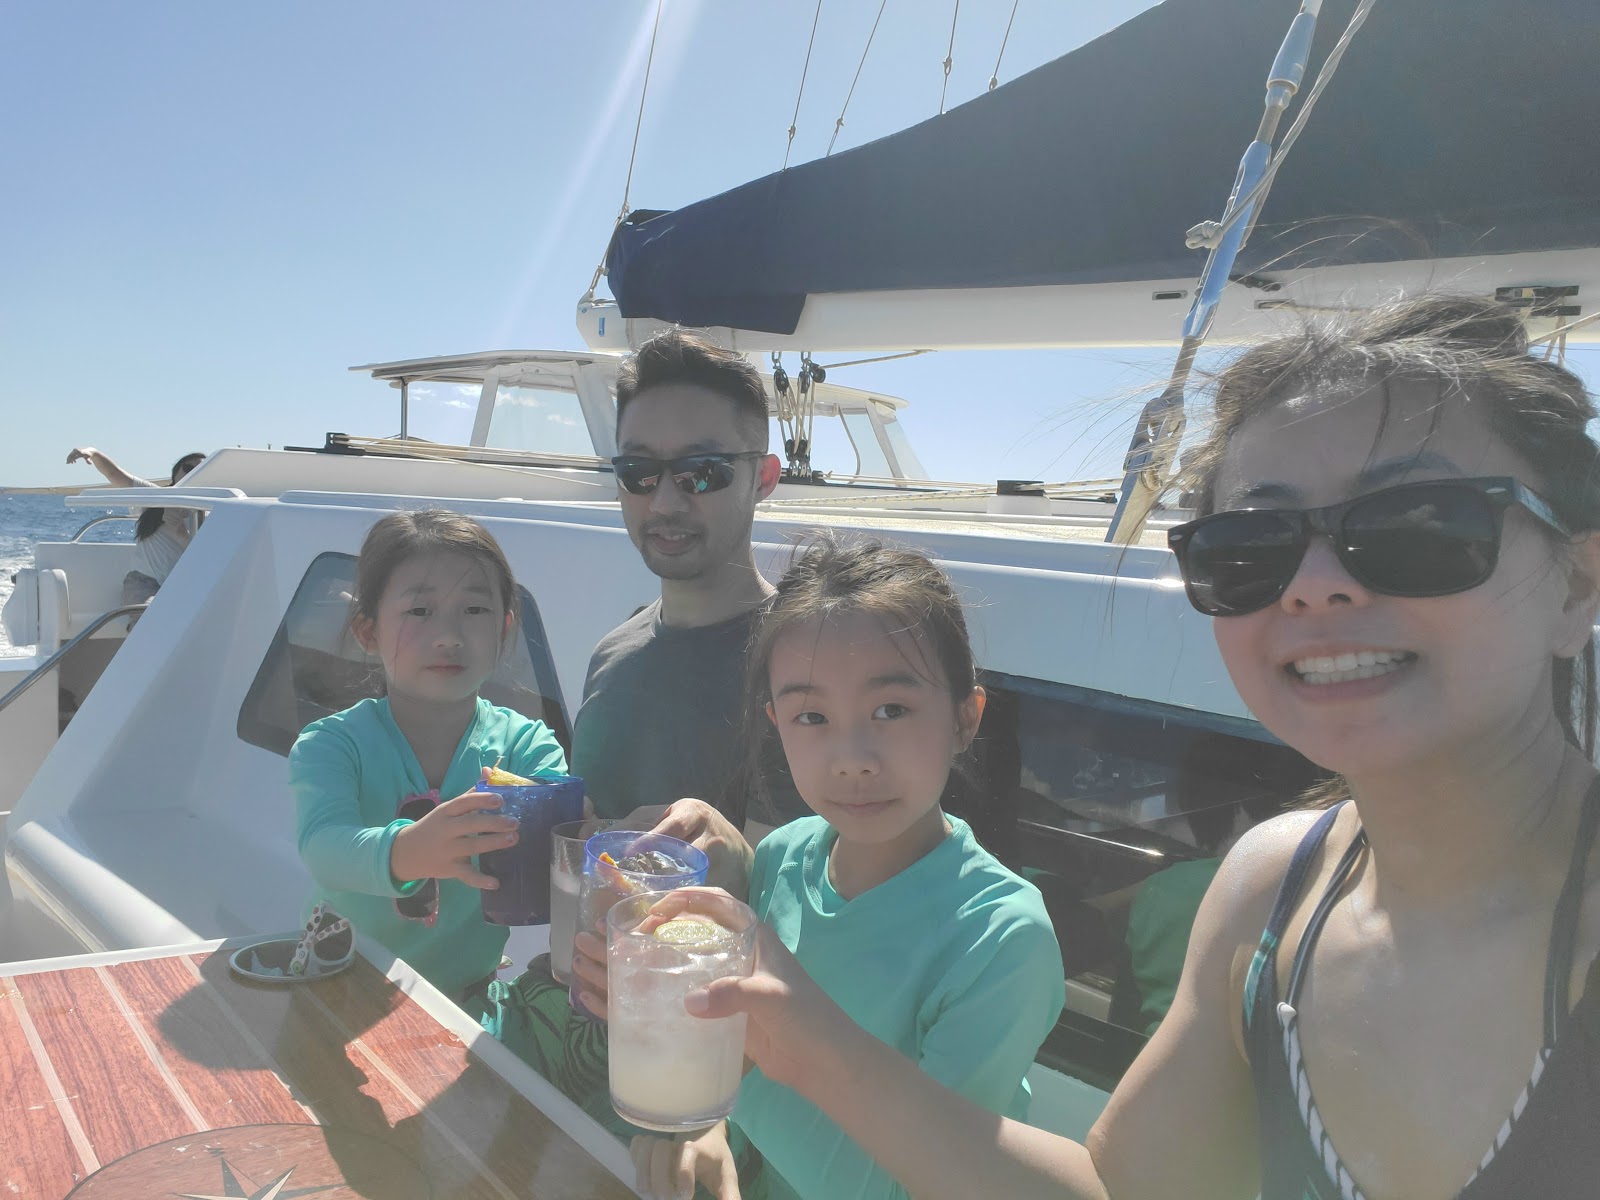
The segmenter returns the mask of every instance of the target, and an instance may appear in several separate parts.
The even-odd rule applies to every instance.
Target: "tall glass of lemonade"
[[[625,1120],[652,1130],[675,1134],[707,1128],[732,1112],[743,1074],[746,1015],[709,1019],[690,1016],[683,1005],[687,994],[720,978],[752,974],[757,917],[746,905],[738,904],[732,919],[720,909],[716,919],[692,911],[664,921],[649,912],[665,893],[647,893],[620,900],[607,913],[610,1086],[613,1107]]]

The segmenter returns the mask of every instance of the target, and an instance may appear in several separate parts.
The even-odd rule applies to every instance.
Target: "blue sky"
[[[324,432],[394,433],[395,393],[345,368],[356,363],[504,347],[579,348],[572,311],[603,250],[623,192],[653,0],[356,0],[219,5],[213,1],[11,0],[0,23],[0,352],[0,486],[90,483],[87,468],[63,464],[72,445],[94,443],[136,472],[161,474],[181,452],[230,445],[320,444]],[[1072,478],[1116,469],[1141,392],[1160,383],[1168,351],[945,354],[835,374],[833,381],[889,391],[913,401],[904,423],[931,474],[948,479]],[[676,207],[779,168],[815,6],[808,0],[667,0],[631,191],[635,207]],[[841,149],[896,130],[938,111],[951,6],[931,0],[889,0],[839,139]],[[877,9],[870,0],[824,0],[792,161],[823,154]],[[1148,0],[1021,0],[1000,71],[1002,81],[1056,57],[1150,6]],[[979,95],[992,73],[1013,0],[966,0],[960,6],[948,103]],[[413,432],[465,438],[461,409],[422,405]],[[1234,165],[1217,163],[1219,208]]]

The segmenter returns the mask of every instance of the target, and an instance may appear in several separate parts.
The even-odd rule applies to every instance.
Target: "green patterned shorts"
[[[610,1103],[607,1025],[574,1010],[569,1003],[569,988],[553,979],[548,954],[531,960],[526,970],[512,981],[489,984],[486,1011],[481,1025],[612,1133],[625,1141],[644,1131],[619,1118]]]
[[[633,1125],[617,1115],[610,1101],[607,1025],[573,1010],[569,1002],[569,988],[552,978],[548,953],[532,960],[522,974],[509,982],[497,981],[488,985],[483,1027],[547,1079],[591,1117],[626,1144],[637,1134],[663,1136]],[[762,1158],[740,1134],[732,1137],[745,1200],[761,1200],[765,1190],[760,1184]],[[697,1189],[697,1197],[708,1195],[703,1189]]]

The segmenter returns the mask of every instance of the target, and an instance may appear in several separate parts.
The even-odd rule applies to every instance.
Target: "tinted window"
[[[241,707],[237,727],[241,739],[285,756],[305,725],[383,692],[381,665],[361,648],[347,628],[356,559],[349,554],[325,553],[315,558],[301,582]],[[513,635],[495,675],[483,686],[482,695],[494,703],[544,721],[570,751],[568,729],[545,634],[535,602],[526,589],[519,587],[520,636]]]
[[[986,673],[989,701],[977,742],[979,793],[969,814],[986,845],[1043,892],[1062,948],[1067,1007],[1040,1060],[1109,1089],[1158,1023],[1175,987],[1195,909],[1223,854],[1244,831],[1293,803],[1319,777],[1315,768],[1250,722],[1157,705],[1027,679]]]

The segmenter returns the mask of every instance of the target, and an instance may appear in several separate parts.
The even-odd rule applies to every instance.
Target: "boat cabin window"
[[[1293,804],[1321,777],[1316,768],[1251,723],[1013,676],[984,673],[989,700],[976,742],[979,792],[968,815],[984,844],[1042,891],[1061,945],[1068,997],[1062,1018],[1039,1058],[1044,1063],[1109,1091],[1165,1014],[1178,979],[1196,909],[1226,850],[1250,827]]]
[[[596,453],[578,396],[575,391],[501,383],[496,390],[486,445],[494,448],[589,456]]]
[[[284,756],[307,724],[383,692],[382,665],[363,651],[348,628],[356,561],[353,555],[326,552],[314,560],[301,581],[241,707],[236,728],[242,740]],[[534,599],[519,585],[520,620],[495,675],[484,685],[481,694],[492,702],[544,721],[570,753],[570,736],[546,636]]]
[[[474,415],[480,391],[478,386],[429,380],[416,380],[409,384],[408,437],[456,446],[470,444]]]

